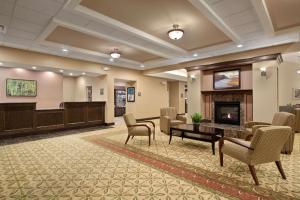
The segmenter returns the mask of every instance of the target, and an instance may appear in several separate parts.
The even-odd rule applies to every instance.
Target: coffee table
[[[175,125],[170,128],[170,133],[169,144],[171,143],[172,137],[175,131],[177,131],[181,133],[180,137],[185,138],[207,142],[210,142],[212,146],[212,152],[214,156],[215,154],[215,142],[217,142],[220,138],[224,136],[224,130],[228,130],[243,131],[245,128],[241,126],[223,124],[211,123],[206,123],[206,122],[200,124],[199,128],[195,129],[193,124],[181,124]]]

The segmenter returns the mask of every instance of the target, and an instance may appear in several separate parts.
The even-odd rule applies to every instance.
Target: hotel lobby
[[[300,0],[292,0],[121,0],[0,0],[0,199],[169,199],[258,199],[300,199]]]

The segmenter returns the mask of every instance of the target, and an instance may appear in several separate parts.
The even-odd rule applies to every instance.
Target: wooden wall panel
[[[51,129],[55,128],[64,127],[64,110],[62,109],[59,109],[55,110],[40,110],[36,111],[36,128],[39,129]]]
[[[36,103],[8,103],[0,104],[0,136],[10,137],[10,136],[22,134],[30,134],[43,131],[54,130],[60,130],[72,128],[85,127],[99,125],[103,125],[105,122],[105,102],[68,102],[64,104],[65,109],[40,110],[36,110]]]

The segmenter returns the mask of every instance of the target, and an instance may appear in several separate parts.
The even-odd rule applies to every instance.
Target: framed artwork
[[[6,79],[6,96],[11,97],[36,97],[37,95],[37,82],[36,80],[32,80],[14,79]]]
[[[214,72],[213,79],[213,86],[215,90],[230,89],[239,89],[240,87],[240,72],[239,68],[234,70],[218,71]]]
[[[127,90],[127,102],[135,102],[135,87],[128,87]]]
[[[295,99],[300,99],[300,88],[294,88],[293,93],[294,100]]]

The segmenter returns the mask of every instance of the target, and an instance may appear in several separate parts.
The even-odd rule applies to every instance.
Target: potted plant
[[[198,131],[199,129],[200,123],[202,119],[202,115],[198,112],[197,112],[192,115],[191,116],[193,124],[194,131]]]

